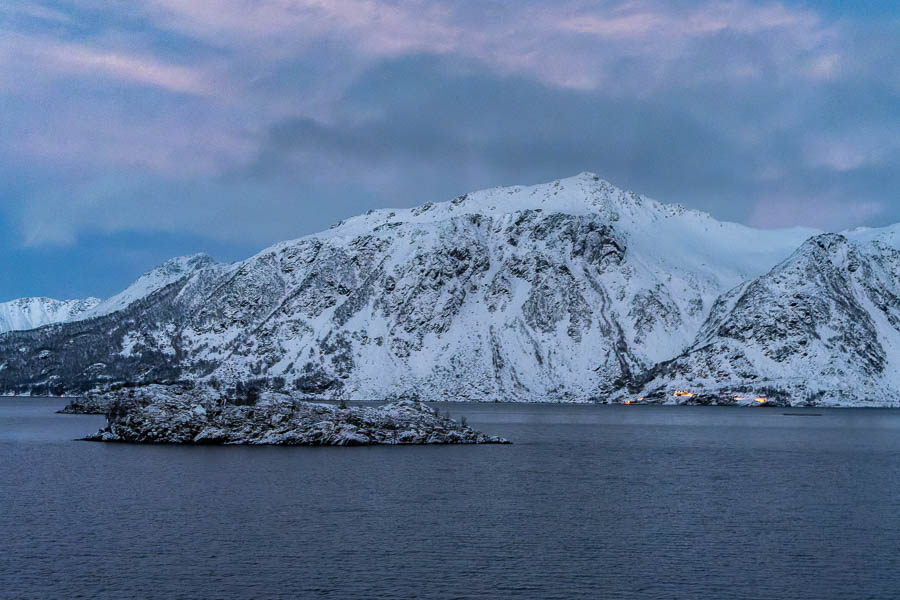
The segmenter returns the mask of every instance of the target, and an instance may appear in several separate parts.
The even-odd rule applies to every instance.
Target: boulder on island
[[[84,440],[139,443],[326,445],[494,444],[510,442],[502,438],[481,433],[420,402],[403,400],[376,407],[348,407],[299,400],[286,394],[264,393],[250,405],[239,405],[206,392],[152,385],[113,392],[114,396],[108,399],[107,426]]]

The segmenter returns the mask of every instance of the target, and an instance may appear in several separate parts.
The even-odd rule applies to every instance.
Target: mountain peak
[[[84,315],[93,317],[121,310],[137,300],[141,299],[172,283],[203,269],[219,263],[203,252],[169,259],[146,272],[123,291],[104,301]]]
[[[533,185],[514,185],[484,189],[464,194],[445,202],[428,202],[409,209],[379,209],[339,222],[326,231],[308,236],[316,238],[339,237],[360,235],[382,226],[392,228],[402,223],[425,224],[442,222],[464,214],[478,214],[493,217],[530,211],[561,213],[576,215],[598,214],[612,222],[621,221],[644,223],[675,216],[692,215],[699,219],[713,219],[708,214],[689,210],[678,204],[664,204],[630,191],[625,191],[594,173],[585,171],[571,177]]]
[[[856,244],[842,234],[836,233],[823,233],[811,237],[805,241],[789,259],[783,265],[788,266],[794,263],[812,263],[818,266],[830,263],[839,268],[849,264],[856,264]]]
[[[156,274],[175,275],[179,273],[186,273],[194,271],[216,263],[212,257],[205,253],[197,253],[169,259],[146,272],[141,277],[150,276]]]

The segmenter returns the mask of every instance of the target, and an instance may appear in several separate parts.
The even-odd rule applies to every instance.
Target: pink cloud
[[[346,65],[349,70],[359,69],[376,59],[411,53],[435,53],[477,60],[499,72],[529,76],[555,87],[589,90],[603,86],[611,93],[644,93],[665,79],[679,61],[704,62],[692,43],[725,30],[749,35],[772,32],[772,51],[779,69],[792,76],[819,78],[831,76],[837,47],[815,13],[809,10],[788,8],[779,3],[761,4],[744,0],[702,2],[687,10],[641,0],[597,4],[574,0],[563,0],[549,4],[507,4],[486,8],[483,16],[445,0],[190,0],[149,0],[138,10],[157,27],[178,32],[230,53],[239,61],[251,61],[260,71],[285,60],[300,60],[317,41],[325,40],[355,53],[355,63]],[[203,85],[178,72],[136,68],[108,58],[107,70],[130,71],[148,80],[184,89],[203,90]],[[621,57],[635,57],[649,62],[630,79],[642,79],[634,85],[610,74]],[[759,78],[765,67],[755,64],[738,64],[716,75],[723,79],[746,80]]]
[[[95,78],[112,79],[126,83],[150,86],[174,92],[205,96],[220,92],[222,88],[222,82],[214,80],[209,71],[199,67],[172,64],[149,55],[123,49],[105,48],[78,43],[64,42],[48,36],[25,35],[5,32],[1,30],[7,43],[5,49],[0,49],[0,77],[5,73],[10,81],[16,80],[8,74],[17,71],[31,78],[61,77],[86,79]]]
[[[779,29],[809,32],[819,28],[820,23],[816,14],[810,11],[790,9],[781,4],[751,4],[743,1],[699,3],[694,10],[682,11],[668,11],[664,5],[644,2],[631,2],[600,10],[584,11],[577,15],[555,20],[556,26],[563,30],[607,38],[633,39],[646,37],[691,38],[728,30],[747,33],[758,33],[762,31]]]
[[[151,0],[147,15],[170,28],[196,36],[213,45],[252,45],[255,50],[265,53],[293,52],[317,38],[329,38],[357,47],[363,52],[388,55],[411,51],[449,52],[459,47],[463,32],[452,23],[451,10],[443,4],[421,0],[390,2],[370,0],[271,0],[249,3],[238,0],[194,0],[187,2],[176,0]]]
[[[50,50],[49,57],[59,68],[77,70],[87,74],[94,73],[118,79],[162,88],[170,91],[201,95],[211,95],[214,89],[201,73],[195,69],[174,65],[166,64],[148,57],[139,57],[111,52],[99,52],[89,48],[69,45],[56,47]]]

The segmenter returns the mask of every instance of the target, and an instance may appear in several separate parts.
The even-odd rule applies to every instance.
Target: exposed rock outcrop
[[[71,398],[66,406],[57,412],[64,414],[106,414],[108,410],[110,402],[114,399],[113,395],[95,392],[90,392],[78,397]]]

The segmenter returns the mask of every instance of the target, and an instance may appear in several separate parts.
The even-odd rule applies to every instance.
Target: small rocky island
[[[421,402],[402,400],[375,407],[350,407],[300,400],[281,393],[262,393],[250,403],[238,404],[210,394],[205,389],[191,390],[167,386],[152,385],[139,388],[125,388],[92,396],[92,406],[107,405],[107,425],[95,434],[83,439],[93,441],[143,443],[202,444],[258,444],[332,446],[365,445],[468,444],[500,444],[509,442],[502,438],[481,433],[467,426],[464,419],[456,421]]]
[[[106,414],[108,410],[110,403],[115,400],[114,395],[108,393],[88,392],[82,396],[70,398],[66,406],[57,412],[61,414]]]

